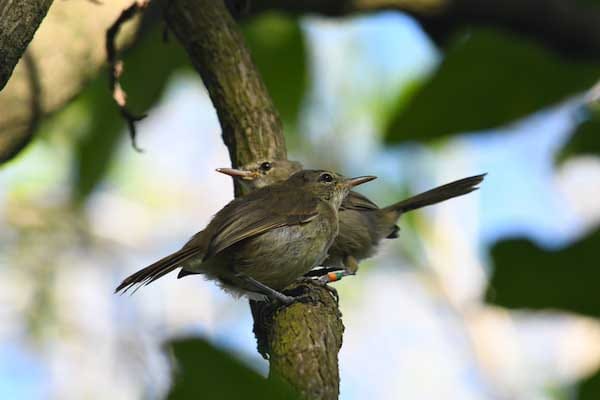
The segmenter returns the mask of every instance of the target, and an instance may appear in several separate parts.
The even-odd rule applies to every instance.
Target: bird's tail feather
[[[139,286],[135,290],[142,286],[147,285],[167,274],[181,265],[181,263],[194,256],[196,256],[202,252],[200,248],[194,247],[187,248],[184,248],[170,255],[165,257],[150,265],[125,278],[119,286],[115,289],[115,293],[121,292],[124,293],[135,286]]]
[[[401,201],[384,208],[383,211],[386,213],[395,213],[397,218],[405,212],[421,208],[426,206],[435,204],[449,199],[467,194],[479,188],[476,186],[482,182],[486,174],[482,174],[462,179],[443,185]]]

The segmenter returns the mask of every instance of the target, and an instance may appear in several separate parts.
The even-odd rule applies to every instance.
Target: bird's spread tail
[[[476,186],[482,182],[486,174],[482,174],[462,179],[443,185],[401,201],[384,208],[384,213],[389,213],[394,214],[394,219],[397,219],[403,213],[441,202],[449,199],[467,194],[479,188]]]
[[[184,248],[170,255],[165,257],[129,276],[115,289],[115,293],[122,292],[124,293],[128,290],[137,285],[139,287],[147,285],[158,279],[179,267],[181,263],[194,256],[198,255],[202,251],[196,247],[190,247],[188,248]]]

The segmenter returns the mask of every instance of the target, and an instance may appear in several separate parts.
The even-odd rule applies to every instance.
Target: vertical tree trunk
[[[282,123],[245,45],[242,35],[222,0],[170,0],[165,2],[165,14],[168,25],[188,52],[193,65],[200,74],[216,109],[223,132],[223,140],[228,147],[233,167],[259,160],[286,159],[286,152]],[[281,376],[306,398],[329,400],[337,399],[339,391],[339,377],[337,355],[342,343],[343,326],[337,304],[328,291],[314,284],[296,284],[288,290],[306,292],[314,301],[279,308],[264,304],[252,304],[259,349],[262,354],[270,356],[271,375]]]

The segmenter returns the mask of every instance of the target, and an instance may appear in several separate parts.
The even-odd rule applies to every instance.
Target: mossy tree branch
[[[187,51],[192,63],[201,76],[217,112],[222,129],[224,141],[228,148],[233,166],[264,159],[286,159],[286,152],[282,123],[250,56],[239,29],[222,0],[169,0],[164,3],[167,24]],[[296,389],[304,398],[330,400],[337,399],[339,391],[339,377],[337,356],[342,340],[343,327],[337,305],[327,290],[315,285],[300,284],[292,286],[290,290],[302,290],[315,301],[274,309],[253,308],[253,312],[267,317],[254,321],[265,335],[257,338],[266,343],[263,347],[270,356],[271,375],[282,377]]]
[[[0,0],[0,91],[4,88],[14,69],[34,35],[37,29],[49,10],[53,0],[22,0],[16,1]]]

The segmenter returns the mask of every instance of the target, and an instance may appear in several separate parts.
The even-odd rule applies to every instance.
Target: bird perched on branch
[[[146,285],[180,267],[179,277],[199,273],[218,282],[223,288],[235,294],[261,300],[269,298],[288,304],[294,300],[280,291],[321,263],[338,233],[338,210],[344,198],[353,187],[376,178],[367,176],[348,179],[336,173],[319,170],[301,170],[282,182],[264,187],[244,197],[235,199],[218,212],[204,230],[196,234],[178,251],[129,276],[116,288],[115,292],[126,291],[132,287]]]
[[[324,269],[329,273],[322,275],[321,280],[328,282],[339,280],[343,276],[355,274],[360,261],[373,255],[382,239],[386,238],[390,239],[397,238],[399,229],[396,224],[401,215],[407,212],[463,195],[478,189],[477,185],[483,181],[485,173],[455,181],[435,188],[398,202],[384,208],[380,208],[366,197],[352,190],[342,202],[339,212],[339,234],[329,250],[328,256],[322,265],[329,268]],[[281,181],[302,168],[299,162],[284,160],[275,160],[267,161],[263,160],[243,166],[238,169],[220,167],[217,171],[234,177],[249,191],[266,187]]]

